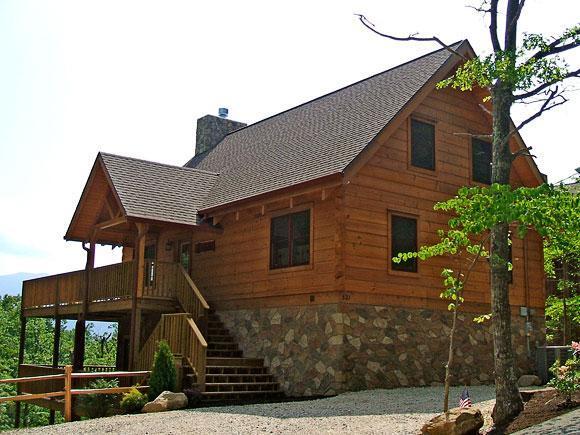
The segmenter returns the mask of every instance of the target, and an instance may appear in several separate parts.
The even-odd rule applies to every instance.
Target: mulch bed
[[[562,406],[565,400],[564,396],[554,390],[548,391],[540,391],[534,394],[528,402],[524,404],[524,409],[515,420],[511,422],[505,430],[506,434],[512,433],[546,421],[572,410],[573,408],[566,408]],[[580,392],[573,395],[572,399],[575,403],[575,407],[580,407]]]

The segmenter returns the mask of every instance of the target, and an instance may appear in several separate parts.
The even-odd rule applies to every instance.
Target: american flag
[[[472,402],[469,395],[467,388],[465,388],[460,396],[459,403],[459,408],[469,408],[472,406]]]

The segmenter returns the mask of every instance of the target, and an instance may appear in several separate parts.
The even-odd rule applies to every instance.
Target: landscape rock
[[[521,387],[539,386],[542,384],[540,379],[538,376],[534,375],[522,375],[518,380],[518,386]]]
[[[461,435],[478,434],[481,427],[483,427],[484,419],[481,411],[476,408],[454,408],[443,414],[436,416],[423,426],[421,430],[421,434],[438,435]]]
[[[181,409],[187,407],[188,403],[188,397],[183,393],[175,393],[168,391],[164,391],[153,401],[149,402],[143,407],[142,412],[147,413],[160,412]]]

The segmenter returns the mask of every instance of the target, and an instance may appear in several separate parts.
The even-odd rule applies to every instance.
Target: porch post
[[[57,369],[59,360],[60,341],[61,331],[61,321],[60,317],[55,317],[55,326],[53,340],[53,344],[52,367]],[[54,424],[55,420],[55,411],[50,409],[49,418],[49,424]]]
[[[85,345],[86,319],[88,310],[89,298],[90,276],[90,270],[94,269],[95,251],[95,242],[91,240],[89,248],[86,248],[83,243],[83,248],[87,253],[87,257],[85,271],[85,285],[83,289],[83,300],[82,310],[78,317],[75,327],[75,338],[73,358],[73,367],[74,371],[82,371],[84,363]]]
[[[130,337],[129,370],[134,370],[135,368],[137,353],[139,349],[140,341],[141,310],[137,306],[137,302],[143,293],[145,260],[144,262],[145,246],[145,239],[148,229],[148,224],[136,223],[137,232],[135,240],[134,252],[135,272],[135,283],[132,295]]]
[[[26,334],[26,328],[27,318],[23,315],[21,306],[20,325],[20,339],[19,344],[18,367],[18,377],[20,374],[20,367],[23,363],[24,359],[25,348]],[[15,428],[20,428],[21,412],[21,403],[19,400],[15,405]],[[18,383],[17,386],[17,396],[20,392],[20,388]]]

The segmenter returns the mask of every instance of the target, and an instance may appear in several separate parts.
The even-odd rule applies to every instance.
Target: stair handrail
[[[192,279],[189,274],[181,264],[178,264],[178,267],[182,274],[185,278],[190,287],[193,291],[202,307],[207,310],[210,308],[210,307],[206,300]]]
[[[207,350],[208,344],[196,323],[189,313],[173,313],[171,314],[163,314],[149,337],[143,346],[139,353],[138,358],[136,358],[138,369],[144,369],[149,370],[152,368],[154,357],[159,341],[166,340],[173,354],[182,356],[190,366],[196,373],[198,386],[202,392],[205,387],[205,379]]]

